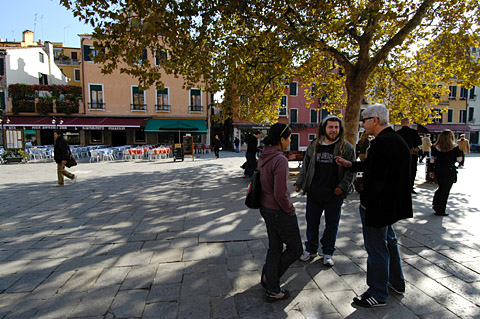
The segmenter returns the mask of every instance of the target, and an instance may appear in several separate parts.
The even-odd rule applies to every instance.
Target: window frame
[[[454,110],[452,109],[448,109],[447,112],[447,123],[453,123],[454,119]]]
[[[289,119],[290,117],[290,123],[298,123],[298,109],[296,108],[292,108],[288,110],[290,111]],[[292,113],[293,111],[295,114],[294,116]]]
[[[448,98],[451,99],[456,99],[457,93],[457,86],[455,85],[449,85],[449,93]]]
[[[288,97],[287,95],[283,95],[281,98],[279,110],[279,117],[288,117]]]
[[[466,124],[467,117],[467,113],[466,110],[459,110],[459,121],[457,122],[462,123]]]
[[[74,81],[79,82],[81,81],[81,76],[80,69],[78,68],[74,68]],[[77,71],[78,73],[78,79],[77,76]]]
[[[298,96],[298,82],[296,81],[292,81],[294,82],[290,82],[289,87],[289,95],[292,96]],[[294,87],[294,94],[292,94],[292,87]]]
[[[192,113],[199,113],[203,112],[202,97],[202,90],[198,88],[192,88],[190,89],[189,90],[189,112]],[[199,94],[193,94],[193,92],[197,92],[198,90]]]
[[[105,103],[104,88],[103,84],[97,83],[89,83],[88,86],[88,109],[91,110],[105,110]],[[93,96],[92,91],[99,92],[101,92],[101,101],[96,100],[94,103],[93,98]],[[102,90],[92,90],[92,86],[93,88],[95,86],[100,86]],[[92,107],[93,104],[98,105],[102,106],[100,107]],[[97,97],[98,92],[95,96]]]
[[[170,100],[169,91],[169,87],[166,87],[162,90],[156,89],[155,99],[155,108],[156,112],[170,112],[171,110]],[[166,102],[168,103],[159,103],[161,102],[165,102],[165,93],[159,93],[159,91],[166,91]],[[161,99],[161,101],[159,101],[159,94],[163,95]]]
[[[130,88],[131,96],[131,106],[130,111],[133,112],[146,112],[147,110],[146,94],[145,90],[140,90],[138,85],[131,85],[131,90]],[[134,92],[135,88],[136,89],[141,92],[143,96],[142,101],[138,101],[140,102],[144,102],[142,103],[135,103],[135,98],[136,94],[139,94],[140,92]],[[143,108],[138,108],[134,107],[137,105],[143,105]]]
[[[318,124],[319,123],[318,112],[319,114],[318,110],[314,109],[311,109],[310,112],[310,123],[314,124]]]
[[[39,52],[39,62],[41,63],[45,63],[45,62],[44,59],[45,61],[44,54],[42,52]]]
[[[312,133],[308,134],[308,141],[310,141],[310,142],[316,139],[316,134]]]

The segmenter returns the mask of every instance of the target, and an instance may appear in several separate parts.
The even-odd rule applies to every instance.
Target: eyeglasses
[[[280,135],[280,137],[281,137],[288,127],[289,127],[287,123],[284,129],[283,129]]]
[[[362,118],[360,121],[364,123],[365,122],[370,119],[376,118],[374,117],[368,117],[366,118]]]

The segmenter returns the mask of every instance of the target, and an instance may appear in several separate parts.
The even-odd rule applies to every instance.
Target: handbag
[[[253,178],[248,187],[246,196],[245,200],[245,204],[248,208],[255,209],[259,209],[261,205],[260,203],[260,199],[262,190],[260,179],[260,172],[257,167],[254,172],[253,174]]]
[[[70,159],[68,159],[66,164],[64,165],[68,168],[72,167],[77,165],[77,163],[75,159],[71,154],[69,158]]]

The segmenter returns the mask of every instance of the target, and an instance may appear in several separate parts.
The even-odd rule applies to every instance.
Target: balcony
[[[156,104],[155,107],[156,112],[170,112],[171,108],[171,106],[169,105],[162,105]]]
[[[105,103],[99,102],[90,102],[89,104],[88,102],[88,106],[89,110],[105,110]]]
[[[55,64],[59,65],[72,66],[78,66],[80,65],[80,61],[79,59],[63,58],[55,58],[54,60]]]
[[[189,111],[192,112],[203,112],[203,106],[199,105],[190,105],[189,107]]]
[[[131,104],[131,111],[146,111],[147,107],[147,105],[145,104]]]

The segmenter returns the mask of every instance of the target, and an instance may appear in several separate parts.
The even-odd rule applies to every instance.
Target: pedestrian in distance
[[[221,146],[221,142],[218,136],[219,135],[215,135],[215,137],[213,143],[214,153],[217,160],[219,157],[219,153]]]
[[[407,118],[403,118],[401,121],[402,128],[396,132],[406,141],[406,142],[410,150],[411,158],[411,168],[410,172],[411,180],[411,193],[416,195],[416,191],[414,189],[414,184],[416,176],[417,170],[417,163],[418,159],[419,147],[422,143],[422,141],[417,131],[411,128],[410,127],[410,120]]]
[[[351,172],[364,171],[364,188],[360,195],[360,212],[364,241],[364,245],[368,255],[367,262],[367,281],[368,289],[360,296],[353,299],[354,304],[363,307],[374,307],[385,306],[387,301],[389,288],[396,293],[401,294],[405,293],[405,282],[402,270],[396,235],[393,228],[393,224],[402,219],[413,217],[410,177],[410,150],[405,141],[388,125],[389,111],[384,105],[377,104],[371,106],[364,110],[361,121],[366,133],[376,136],[371,142],[365,162],[352,162],[336,156],[337,164],[347,167],[351,167]]]
[[[465,139],[465,134],[461,134],[460,137],[460,138],[457,142],[457,143],[459,147],[460,151],[462,151],[462,159],[459,165],[459,167],[463,168],[464,166],[465,160],[465,156],[466,154],[470,154],[470,149],[469,140],[467,139]]]
[[[447,216],[446,209],[449,193],[452,186],[456,181],[457,177],[457,172],[455,164],[458,162],[461,163],[463,153],[455,142],[455,138],[453,133],[451,130],[445,129],[439,136],[437,141],[432,148],[432,152],[430,160],[433,166],[433,172],[430,172],[431,179],[436,178],[438,186],[433,198],[432,207],[436,216]]]
[[[367,153],[367,151],[370,145],[370,136],[364,132],[362,132],[361,136],[357,143],[355,148],[356,154],[356,158],[357,158],[362,161],[364,161]]]
[[[334,262],[333,257],[343,201],[348,194],[351,187],[354,175],[347,169],[336,164],[334,156],[339,156],[351,161],[355,160],[355,152],[353,146],[346,140],[344,135],[345,131],[341,119],[336,116],[328,116],[322,122],[317,131],[317,137],[308,147],[304,157],[302,167],[295,183],[295,192],[302,190],[307,194],[306,213],[307,226],[306,233],[305,251],[300,258],[301,261],[307,261],[316,257],[319,247],[319,227],[322,214],[325,213],[325,227],[321,240],[324,265],[333,266]]]
[[[288,290],[281,288],[280,279],[292,263],[296,261],[302,253],[302,244],[295,208],[291,202],[288,187],[289,171],[287,158],[283,154],[283,149],[288,149],[290,142],[291,131],[287,124],[278,123],[273,125],[264,141],[264,148],[261,152],[258,165],[262,191],[260,212],[265,222],[269,241],[266,261],[262,269],[261,284],[266,291],[266,296],[268,303],[289,298],[290,294]]]
[[[426,157],[429,158],[430,156],[431,148],[432,144],[430,138],[430,134],[426,134],[426,136],[422,138],[422,144],[421,148],[422,150],[422,154],[419,158],[419,163],[422,163],[424,158]]]
[[[247,140],[247,146],[246,155],[248,175],[250,179],[251,180],[253,176],[253,172],[254,172],[257,166],[257,164],[256,155],[259,150],[258,144],[258,140],[261,136],[261,132],[257,130],[254,134],[249,136]]]
[[[235,137],[234,142],[236,153],[239,153],[240,151],[239,144],[240,146],[240,141],[238,137]]]
[[[64,186],[64,176],[72,180],[72,184],[76,182],[77,176],[69,172],[65,168],[66,164],[71,155],[71,152],[67,141],[64,139],[62,130],[55,130],[54,133],[55,144],[54,145],[54,159],[57,165],[57,176],[58,182],[57,186]]]

